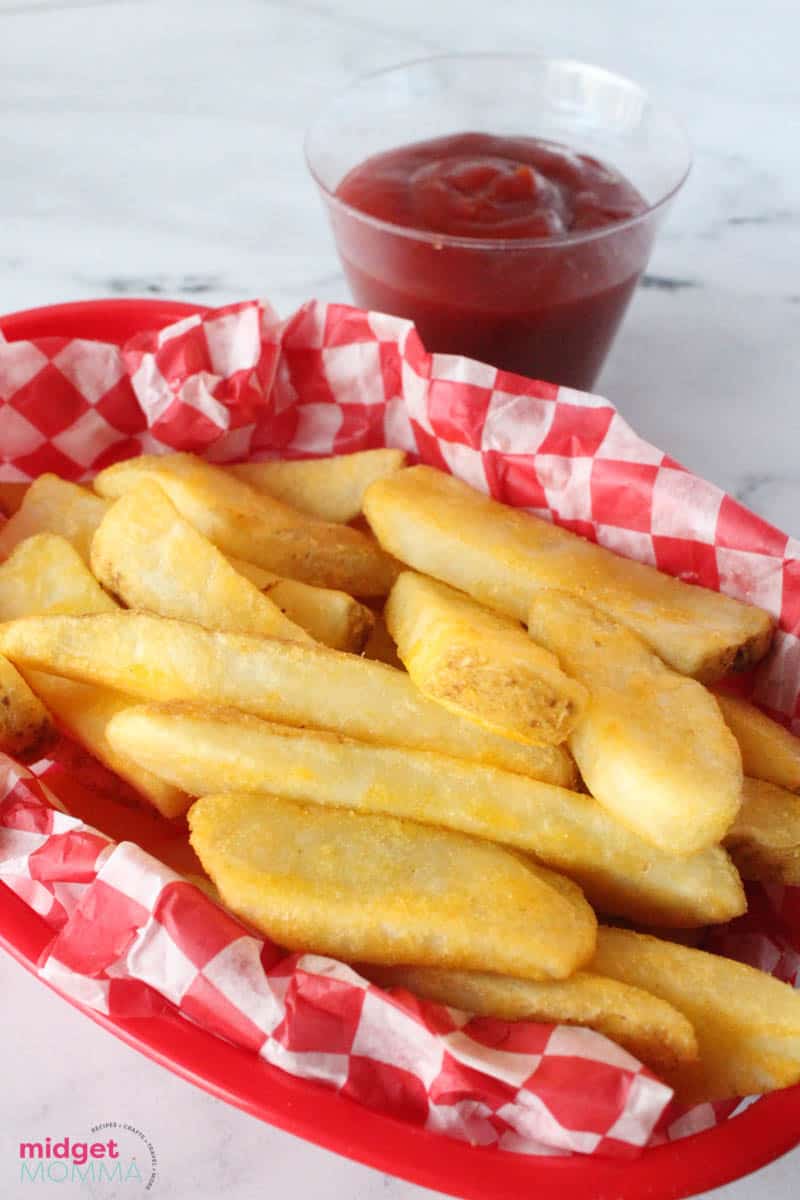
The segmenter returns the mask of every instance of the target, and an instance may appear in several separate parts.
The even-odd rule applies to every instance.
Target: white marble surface
[[[574,0],[567,6],[543,0],[404,0],[396,5],[375,0],[121,1],[0,0],[0,312],[56,301],[107,295],[166,295],[213,303],[262,294],[284,312],[310,296],[346,299],[345,286],[301,154],[301,132],[328,92],[354,73],[443,49],[522,48],[594,60],[640,80],[684,118],[697,151],[694,173],[675,207],[600,385],[645,435],[795,535],[800,535],[800,349],[800,164],[797,148],[799,10],[793,0],[672,0]],[[423,1192],[271,1130],[160,1070],[95,1027],[4,958],[0,959],[6,1030],[0,1109],[0,1195],[15,1200],[14,1148],[18,1140],[106,1119],[130,1120],[152,1136],[160,1158],[156,1196],[240,1200],[293,1193],[307,1200],[411,1200]],[[799,1152],[717,1194],[727,1200],[790,1200],[800,1157]]]

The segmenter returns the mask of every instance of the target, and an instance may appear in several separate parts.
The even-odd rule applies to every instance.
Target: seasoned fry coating
[[[229,706],[280,722],[327,729],[371,742],[422,748],[493,765],[559,784],[571,784],[575,778],[573,761],[561,748],[524,746],[479,729],[422,697],[405,674],[380,664],[318,646],[208,631],[199,626],[138,613],[121,612],[99,617],[22,618],[0,627],[0,651],[22,666],[95,683],[158,701],[187,700]]]
[[[690,1022],[671,1005],[641,989],[585,971],[577,972],[567,979],[536,981],[480,972],[457,971],[423,966],[366,966],[360,970],[371,980],[384,988],[403,988],[423,998],[476,1015],[512,1021],[526,1020],[586,1026],[616,1042],[657,1074],[697,1059],[697,1042]]]
[[[792,791],[800,791],[800,738],[794,736],[780,724],[770,718],[754,705],[739,698],[716,692],[716,697],[726,722],[739,744],[745,774],[754,778],[761,779]]]
[[[543,588],[559,588],[580,595],[639,634],[665,662],[681,672],[706,681],[718,679],[732,669],[746,669],[768,652],[775,623],[767,613],[706,589],[686,584],[649,566],[625,559],[564,529],[494,501],[446,473],[424,466],[415,466],[373,483],[364,495],[364,511],[378,539],[388,552],[417,570],[445,581],[486,605],[524,622],[536,593]]]
[[[179,514],[158,484],[146,480],[113,503],[94,536],[91,549],[91,567],[98,580],[130,608],[197,623],[207,628],[265,637],[276,637],[309,642],[310,638],[306,631],[284,616],[280,609],[251,582],[238,573],[222,553]]]
[[[146,455],[121,462],[101,472],[94,481],[97,492],[108,498],[118,498],[147,478],[159,484],[184,518],[225,553],[312,585],[340,589],[358,596],[386,595],[397,572],[394,564],[369,536],[350,527],[314,519],[255,489],[220,468],[186,453],[158,456]]]
[[[0,558],[6,558],[20,542],[34,534],[46,532],[61,535],[73,545],[88,565],[91,540],[109,506],[107,502],[81,486],[66,481],[53,474],[44,474],[35,480],[28,489],[17,512],[0,528]]]
[[[535,854],[538,860],[574,879],[599,909],[648,923],[694,925],[724,921],[745,910],[740,880],[724,852],[716,847],[692,858],[676,859],[657,851],[618,823],[590,797],[491,768],[424,751],[376,746],[316,731],[268,723],[232,710],[216,710],[190,705],[151,705],[126,711],[113,721],[108,732],[114,746],[155,774],[193,794],[228,786],[242,792],[271,792],[302,801],[398,816],[462,831]]]
[[[19,543],[6,561],[0,564],[0,622],[30,615],[61,614],[70,615],[117,611],[117,606],[97,582],[72,544],[59,535],[41,532]]]
[[[566,740],[586,706],[587,695],[583,686],[563,673],[555,656],[529,640],[519,623],[496,614],[436,580],[408,571],[401,573],[388,598],[384,612],[389,631],[412,680],[423,693],[444,706],[507,737],[532,744],[558,744]]]
[[[688,929],[651,926],[645,927],[637,927],[635,923],[615,920],[615,924],[618,924],[625,928],[630,926],[635,931],[649,934],[667,941],[673,941],[681,945],[689,947],[701,946],[709,931],[700,926]]]
[[[226,467],[227,471],[257,490],[262,491],[317,519],[346,524],[360,514],[364,491],[373,481],[393,473],[405,465],[406,455],[400,450],[381,448],[318,459],[237,464]]]
[[[800,992],[757,969],[726,958],[627,930],[600,927],[598,933],[597,950],[589,970],[647,990],[671,1004],[690,1020],[698,1040],[699,1061],[663,1070],[664,1080],[674,1088],[680,1103],[691,1104],[755,1094],[789,1086],[800,1081]]]
[[[564,669],[587,685],[589,704],[568,742],[591,794],[630,828],[666,852],[689,855],[719,842],[735,819],[741,801],[742,775],[741,755],[713,696],[698,682],[670,670],[635,633],[575,596],[559,591],[543,591],[535,598],[529,616],[530,637],[557,655]]]
[[[374,618],[370,609],[342,591],[317,587],[294,580],[286,579],[237,558],[229,557],[230,565],[263,592],[289,619],[307,631],[315,641],[334,649],[355,653],[362,652],[373,628]]]
[[[53,735],[53,725],[46,710],[20,673],[7,659],[0,657],[0,751],[13,756],[36,757]]]
[[[725,844],[743,879],[794,886],[800,886],[800,796],[762,780],[746,778],[744,784],[742,805],[736,821],[726,836]]]
[[[50,534],[37,534],[20,543],[6,562],[0,565],[0,622],[26,614],[97,614],[117,611],[117,606],[96,581],[75,549],[62,537]],[[83,684],[34,670],[26,670],[25,675],[29,685],[61,727],[100,761],[127,782],[164,816],[173,817],[185,811],[190,801],[186,794],[143,769],[138,763],[113,749],[105,735],[110,718],[134,702],[129,696],[100,686]]]
[[[135,703],[129,695],[96,685],[82,684],[37,671],[26,674],[30,685],[65,731],[107,767],[127,782],[165,817],[173,818],[185,813],[192,801],[188,794],[145,769],[129,756],[116,750],[108,739],[107,730],[112,719]]]
[[[265,591],[277,580],[281,577],[255,564],[247,562],[234,556],[227,555],[227,560],[232,567],[252,583],[261,591]],[[322,591],[326,589],[312,589]]]
[[[192,806],[189,815],[192,845],[228,907],[285,947],[380,963],[401,961],[464,967],[480,966],[528,977],[566,977],[593,953],[596,923],[590,907],[560,893],[517,857],[489,843],[395,818],[334,811],[268,796],[226,794],[203,797]]]
[[[0,752],[32,759],[62,728],[167,819],[188,817],[191,844],[181,843],[207,893],[280,946],[350,961],[368,979],[481,1017],[585,1026],[610,1038],[666,1081],[685,1106],[800,1084],[800,994],[761,971],[695,948],[707,926],[725,923],[747,910],[742,880],[800,887],[800,741],[748,702],[706,689],[731,671],[748,669],[769,651],[775,624],[770,614],[625,559],[571,532],[497,502],[441,470],[407,466],[404,451],[382,449],[320,459],[217,466],[187,452],[140,456],[102,470],[92,491],[50,475],[0,491],[0,588]],[[184,826],[131,813],[175,841]],[[620,926],[599,926],[594,910]]]

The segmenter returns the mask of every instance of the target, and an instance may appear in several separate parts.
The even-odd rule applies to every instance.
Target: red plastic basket
[[[212,1036],[175,1014],[117,1021],[83,1007],[84,1013],[139,1051],[212,1094],[269,1123],[349,1157],[424,1186],[471,1200],[505,1200],[534,1194],[542,1200],[634,1200],[678,1200],[734,1180],[766,1164],[800,1143],[800,1085],[761,1099],[739,1115],[706,1132],[643,1152],[639,1158],[626,1162],[580,1157],[528,1157],[490,1149],[474,1148],[368,1110],[315,1083],[294,1078],[249,1053]],[[45,307],[0,317],[0,329],[8,340],[47,336],[84,337],[120,343],[138,331],[157,329],[200,310],[199,306],[163,300],[101,300]],[[0,943],[32,973],[53,931],[8,888],[0,884]]]

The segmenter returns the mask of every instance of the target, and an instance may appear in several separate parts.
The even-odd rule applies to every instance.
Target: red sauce
[[[337,196],[348,205],[399,230],[364,223],[337,206],[332,214],[339,247],[355,298],[363,306],[413,318],[427,349],[469,355],[509,370],[583,388],[591,387],[647,258],[653,233],[647,220],[616,229],[619,224],[648,210],[634,186],[612,167],[546,140],[468,133],[404,146],[372,157],[353,169],[338,186]],[[436,234],[465,239],[458,244],[437,240]],[[605,229],[603,237],[573,237]],[[411,230],[426,232],[427,238],[408,236]]]

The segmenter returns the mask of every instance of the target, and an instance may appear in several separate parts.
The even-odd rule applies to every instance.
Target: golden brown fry
[[[264,590],[265,595],[284,613],[309,633],[317,641],[329,648],[357,654],[361,653],[373,627],[374,619],[371,610],[343,591],[317,587],[294,580],[276,578],[275,582]]]
[[[117,606],[95,580],[72,545],[60,536],[40,533],[20,543],[6,562],[0,565],[0,622],[26,614],[93,614],[117,611]],[[137,763],[114,750],[106,738],[106,728],[111,717],[133,702],[130,697],[103,687],[69,681],[38,671],[25,671],[26,681],[64,730],[99,760],[126,781],[165,816],[172,817],[186,810],[190,801],[184,793],[144,770]]]
[[[231,555],[226,555],[227,560],[233,568],[251,582],[261,591],[266,591],[277,581],[281,580],[281,577],[261,567]],[[325,589],[312,589],[314,590],[325,591]],[[311,585],[301,585],[307,587]]]
[[[694,947],[702,945],[709,932],[701,926],[687,929],[652,926],[639,926],[634,923],[615,920],[614,924],[624,928],[631,927],[634,931],[648,934],[666,941],[673,941],[683,946]]]
[[[262,591],[292,621],[306,630],[314,640],[333,649],[357,653],[362,651],[374,624],[373,612],[345,592],[317,587],[295,580],[285,579],[262,568],[234,557],[229,557],[230,565]]]
[[[561,748],[523,746],[474,727],[419,695],[407,676],[380,664],[318,646],[211,632],[199,626],[138,613],[122,612],[104,616],[23,618],[0,627],[0,651],[22,666],[102,685],[157,701],[188,700],[233,707],[284,723],[328,729],[373,742],[430,749],[563,784],[574,780],[574,764]]]
[[[385,595],[396,574],[396,566],[369,537],[349,527],[314,519],[255,489],[221,469],[187,453],[159,456],[146,455],[117,464],[101,472],[94,481],[96,490],[105,497],[118,498],[147,478],[158,483],[184,518],[225,553],[316,586],[340,589],[359,596]]]
[[[34,534],[45,532],[61,535],[72,544],[88,565],[91,540],[108,507],[108,503],[88,490],[51,474],[43,474],[32,483],[26,493],[19,509],[0,529],[0,558],[6,558],[20,542]]]
[[[191,843],[228,907],[283,946],[377,963],[403,961],[510,971],[523,977],[564,977],[592,955],[596,923],[591,908],[563,895],[517,858],[498,847],[460,835],[389,817],[328,810],[275,797],[228,794],[201,798],[190,809]]]
[[[590,792],[624,824],[669,854],[691,854],[719,842],[734,821],[741,802],[742,776],[741,755],[713,697],[700,683],[670,670],[634,632],[575,596],[559,591],[543,591],[535,598],[529,617],[530,637],[557,655],[564,669],[584,683],[589,691],[589,704],[568,742]]]
[[[19,543],[7,560],[0,565],[0,621],[7,621],[28,615],[101,613],[117,611],[117,606],[99,585],[72,544],[59,535],[42,533],[30,537]]]
[[[511,1021],[536,1021],[586,1026],[616,1042],[657,1074],[697,1059],[697,1042],[690,1022],[671,1005],[641,989],[585,971],[576,972],[569,979],[536,981],[480,972],[456,971],[424,966],[364,966],[360,971],[382,988],[403,988],[423,998],[476,1015]]]
[[[46,710],[20,673],[8,660],[0,656],[0,752],[16,757],[34,758],[39,754],[53,735],[53,727]]]
[[[6,516],[10,516],[17,512],[22,503],[30,484],[26,482],[9,482],[0,484],[0,509]]]
[[[411,678],[421,692],[447,708],[505,736],[526,743],[561,744],[572,731],[586,706],[587,694],[582,684],[564,674],[555,655],[534,644],[517,622],[498,615],[441,582],[405,570],[395,582],[384,609],[385,621]]]
[[[780,724],[770,718],[754,705],[739,698],[721,693],[715,693],[726,722],[739,744],[745,774],[774,784],[792,791],[800,791],[800,738],[794,736]]]
[[[197,623],[207,628],[265,637],[287,638],[307,642],[312,641],[306,631],[283,615],[279,608],[250,581],[244,578],[209,540],[182,518],[159,485],[147,479],[113,503],[94,536],[91,551],[91,566],[96,578],[130,608]]]
[[[445,581],[490,607],[525,622],[535,594],[543,588],[560,588],[588,598],[594,605],[636,631],[672,668],[707,681],[717,679],[732,669],[745,669],[767,653],[775,624],[767,613],[706,589],[687,584],[640,563],[625,559],[568,531],[494,501],[451,476],[426,466],[415,466],[373,483],[364,495],[364,510],[381,544],[390,553],[417,570]]]
[[[725,844],[743,879],[794,886],[800,885],[800,796],[762,780],[746,778],[744,782],[742,806],[736,821],[726,836]]]
[[[699,1044],[699,1061],[664,1070],[663,1077],[675,1090],[680,1103],[691,1104],[765,1092],[795,1084],[800,1080],[800,993],[763,972],[729,959],[627,930],[601,927],[598,931],[597,950],[588,970],[647,990],[671,1004],[691,1021]]]
[[[95,685],[82,684],[37,671],[30,671],[26,676],[31,686],[65,731],[112,771],[125,780],[166,818],[174,818],[187,811],[192,799],[184,792],[148,771],[128,756],[117,751],[109,741],[107,731],[111,719],[131,706],[133,699],[128,695]]]
[[[262,491],[311,516],[328,521],[346,524],[360,513],[364,491],[375,480],[391,474],[405,465],[405,452],[394,449],[373,449],[365,451],[319,459],[238,464],[226,467],[227,471],[257,490]]]
[[[251,582],[261,591],[265,591],[277,581],[281,579],[281,577],[254,564],[230,555],[226,555],[227,560],[233,568]],[[326,589],[314,589],[324,591]]]
[[[332,734],[268,723],[236,711],[175,704],[132,708],[112,721],[107,734],[115,747],[152,772],[191,794],[226,787],[249,793],[276,793],[291,799],[373,813],[383,813],[464,832],[535,854],[538,860],[574,879],[599,909],[649,923],[693,925],[725,921],[745,910],[741,881],[724,852],[716,847],[692,858],[676,859],[661,853],[627,830],[588,796],[487,767],[423,751],[371,745]]]

